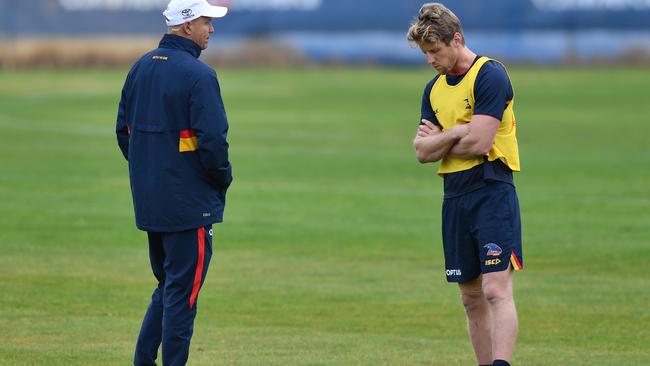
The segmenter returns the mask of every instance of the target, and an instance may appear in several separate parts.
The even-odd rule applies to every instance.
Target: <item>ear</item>
[[[186,22],[185,24],[184,22],[181,28],[184,34],[189,35],[193,34],[192,33],[192,22]]]
[[[461,33],[457,32],[456,32],[453,39],[455,43],[456,46],[459,47],[463,45],[464,43],[463,35]]]

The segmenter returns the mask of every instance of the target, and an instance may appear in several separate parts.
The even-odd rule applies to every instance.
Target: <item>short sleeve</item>
[[[441,126],[437,119],[431,105],[430,98],[431,91],[436,81],[439,76],[437,76],[427,84],[424,91],[422,99],[420,125],[422,119],[426,119],[439,126]]]
[[[480,69],[474,88],[475,102],[474,115],[489,115],[501,120],[505,109],[513,98],[514,94],[510,80],[504,67],[499,63],[495,61],[489,61]]]

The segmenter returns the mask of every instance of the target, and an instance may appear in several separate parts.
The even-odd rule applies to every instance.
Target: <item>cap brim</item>
[[[227,7],[219,6],[214,6],[210,5],[202,15],[202,16],[214,18],[219,18],[223,17],[227,14],[228,10],[228,8]]]

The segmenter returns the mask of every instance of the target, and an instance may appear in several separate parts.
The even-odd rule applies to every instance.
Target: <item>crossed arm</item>
[[[494,117],[487,115],[474,115],[469,123],[456,125],[449,129],[442,131],[440,127],[425,119],[423,119],[413,143],[416,151],[416,157],[420,163],[426,163],[440,161],[445,155],[468,159],[486,155],[490,150],[493,144],[500,121]]]

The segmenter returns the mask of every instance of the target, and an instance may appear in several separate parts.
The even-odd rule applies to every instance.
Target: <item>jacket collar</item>
[[[189,39],[179,36],[171,34],[165,34],[160,42],[159,47],[161,48],[176,49],[183,50],[189,53],[197,59],[200,55],[202,50],[195,42]]]

